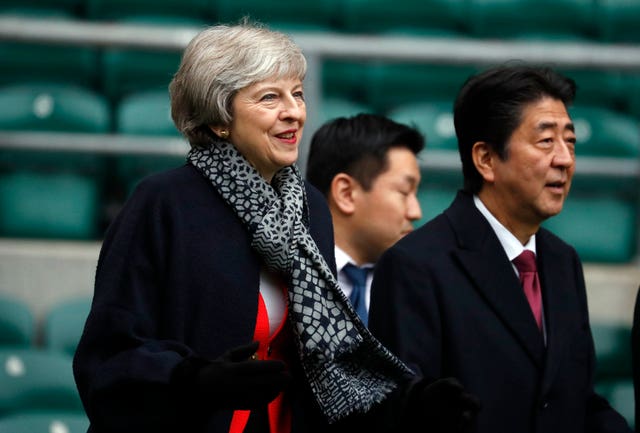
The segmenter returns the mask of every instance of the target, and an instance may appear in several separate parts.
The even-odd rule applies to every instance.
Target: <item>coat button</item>
[[[549,406],[549,405],[548,401],[543,401],[545,402],[542,402],[540,406],[541,410],[544,410],[548,408]]]

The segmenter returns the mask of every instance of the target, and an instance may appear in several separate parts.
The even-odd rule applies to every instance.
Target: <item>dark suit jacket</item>
[[[635,402],[635,421],[636,431],[640,433],[640,286],[639,286],[635,302],[632,329],[632,337],[631,346],[633,379]]]
[[[193,355],[214,358],[232,348],[246,344],[253,339],[258,303],[260,259],[251,246],[244,225],[207,180],[191,164],[149,177],[140,184],[106,234],[98,262],[93,303],[74,361],[74,373],[81,397],[91,421],[91,431],[100,433],[145,432],[228,432],[232,412],[209,407],[192,395],[182,394],[171,385],[172,371],[182,360]],[[335,275],[335,261],[331,217],[324,198],[317,190],[307,187],[310,212],[310,232]],[[302,376],[295,376],[293,433],[300,431],[323,431],[323,420]]]
[[[454,376],[472,393],[480,398],[483,406],[478,418],[477,433],[517,433],[630,432],[627,422],[593,391],[595,356],[589,321],[582,265],[574,249],[544,228],[537,233],[536,243],[548,342],[545,346],[517,277],[497,237],[486,220],[474,205],[471,195],[459,192],[451,206],[441,214],[401,240],[383,255],[375,268],[369,324],[371,331],[389,348],[427,378]]]

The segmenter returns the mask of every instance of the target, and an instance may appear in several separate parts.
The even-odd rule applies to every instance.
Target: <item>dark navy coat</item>
[[[177,392],[170,382],[173,368],[186,357],[193,355],[215,358],[232,348],[249,343],[252,339],[257,316],[260,258],[252,249],[244,225],[207,180],[191,164],[152,176],[142,181],[106,233],[98,261],[93,302],[74,360],[74,373],[81,397],[95,433],[152,432],[228,432],[232,411],[201,410],[191,396]],[[307,187],[310,215],[310,231],[335,275],[333,232],[330,215],[324,197],[315,189]],[[325,425],[303,377],[298,375],[294,380],[293,432],[324,431]]]
[[[477,433],[547,433],[630,432],[626,421],[593,391],[595,359],[582,266],[576,250],[542,227],[535,237],[542,291],[547,337],[546,347],[512,266],[492,228],[475,206],[471,195],[460,192],[447,210],[398,242],[382,256],[375,269],[369,323],[369,327],[375,336],[402,359],[430,378],[454,376],[472,393],[478,396],[482,403],[477,425]]]

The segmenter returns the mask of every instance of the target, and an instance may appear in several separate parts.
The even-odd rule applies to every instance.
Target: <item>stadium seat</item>
[[[174,20],[178,21],[184,19],[212,22],[214,18],[210,0],[83,0],[86,4],[86,17],[92,20],[105,21],[118,21],[124,19],[153,16],[163,19]]]
[[[560,39],[578,37],[591,38],[595,33],[595,21],[594,0],[470,0],[468,4],[470,18],[469,23],[473,36],[484,38],[510,38],[523,36],[541,35]]]
[[[344,98],[364,103],[366,90],[368,84],[365,77],[372,63],[368,61],[361,61],[342,59],[325,58],[322,62],[321,70],[322,96],[326,98]]]
[[[449,150],[457,152],[458,148],[453,121],[453,102],[437,101],[428,101],[397,106],[386,114],[395,121],[417,127],[426,137],[426,148],[430,150]]]
[[[101,55],[100,62],[101,71],[99,87],[104,94],[114,106],[118,104],[122,98],[130,94],[153,90],[166,90],[173,76],[178,69],[182,53],[178,50],[163,50],[119,48],[111,47],[103,50]],[[116,21],[121,24],[147,26],[167,28],[176,27],[197,29],[205,25],[204,21],[188,18],[153,16],[148,15],[123,18]]]
[[[620,263],[628,263],[637,255],[638,219],[637,201],[619,197],[608,192],[596,193],[572,189],[561,213],[545,221],[543,225],[575,247],[583,262]]]
[[[452,104],[458,92],[469,76],[476,72],[476,68],[468,65],[458,65],[378,62],[374,64],[368,69],[364,79],[366,78],[365,101],[380,112],[386,112],[400,105],[428,100],[441,100]]]
[[[118,133],[127,134],[161,135],[172,136],[180,136],[179,132],[175,126],[171,117],[171,112],[169,95],[167,89],[134,93],[122,99],[115,109],[115,128]]]
[[[170,111],[170,102],[168,92],[164,90],[154,90],[132,94],[122,100],[116,109],[116,127],[119,134],[153,136],[182,140],[182,136],[176,128],[171,118]],[[127,195],[141,178],[151,173],[176,167],[184,164],[189,147],[185,142],[184,155],[136,154],[115,156],[115,175],[122,183]]]
[[[27,412],[10,415],[0,418],[0,432],[5,433],[86,433],[90,423],[86,415],[82,413],[62,411],[44,411]]]
[[[597,359],[596,378],[597,381],[615,380],[632,378],[631,350],[631,327],[625,324],[605,322],[591,321],[591,329],[594,341]]]
[[[98,49],[90,46],[65,45],[42,42],[13,41],[0,41],[0,56],[2,63],[0,70],[0,85],[20,83],[45,82],[52,82],[82,86],[93,88],[97,85],[99,73]],[[29,18],[39,18],[53,21],[66,22],[73,22],[73,17],[67,12],[63,10],[63,2],[55,2],[60,4],[60,10],[51,10],[39,9],[29,10],[24,8],[3,12]],[[73,3],[67,0],[67,6],[72,7]],[[40,3],[32,0],[31,4]]]
[[[576,105],[568,110],[575,125],[578,142],[576,151],[577,155],[634,158],[640,156],[640,126],[637,120],[628,115],[608,109],[604,107]]]
[[[633,0],[597,0],[596,7],[598,31],[598,36],[605,42],[636,44],[640,41],[640,28],[637,23],[640,23],[640,2]]]
[[[635,73],[630,73],[623,76],[624,85],[627,90],[625,94],[624,107],[625,111],[635,118],[640,120],[640,71]]]
[[[65,354],[33,348],[0,348],[0,418],[13,413],[40,410],[49,410],[84,411],[80,400],[72,373],[72,358]]]
[[[43,340],[44,348],[55,351],[61,352],[73,356],[84,328],[85,321],[91,306],[91,298],[82,297],[62,301],[53,306],[47,313],[43,325]]]
[[[111,129],[111,112],[106,100],[90,89],[73,85],[43,82],[39,83],[8,85],[0,88],[0,130],[11,131],[41,132],[46,131],[92,133],[105,133]],[[104,174],[104,162],[101,156],[92,152],[67,152],[53,149],[45,151],[14,149],[0,149],[0,171],[29,170],[44,172],[61,172],[80,173],[101,178]]]
[[[418,191],[418,199],[421,206],[422,214],[422,218],[414,223],[414,228],[419,227],[436,216],[449,207],[456,195],[457,190],[454,185],[432,184],[422,181]]]
[[[609,70],[566,68],[556,68],[561,72],[575,81],[577,86],[577,90],[575,102],[576,106],[599,106],[611,110],[618,110],[623,108],[624,102],[627,97],[628,90],[625,86],[622,75],[619,71]]]
[[[6,295],[0,295],[0,347],[28,347],[33,345],[35,341],[35,317],[30,307],[27,303],[12,296]]]
[[[337,0],[320,0],[301,2],[297,0],[272,0],[268,1],[258,0],[214,0],[215,8],[219,21],[232,23],[237,22],[246,15],[251,19],[268,24],[272,28],[289,31],[303,30],[328,31],[334,27],[334,17],[338,8],[343,8]]]
[[[422,33],[446,31],[460,32],[465,30],[466,16],[465,0],[407,0],[400,2],[394,2],[386,0],[343,0],[340,6],[340,27],[347,32],[358,33]]]
[[[73,173],[43,173],[31,171],[17,171],[0,175],[0,236],[22,238],[94,239],[98,236],[99,204],[99,183],[93,178]]]
[[[373,108],[359,102],[347,99],[333,97],[335,98],[327,98],[323,100],[320,106],[320,122],[324,123],[332,119],[339,117],[349,117],[354,116],[360,113],[374,113]]]
[[[611,406],[615,409],[625,418],[632,429],[634,429],[636,424],[635,415],[635,411],[634,400],[635,402],[633,379],[630,377],[625,379],[596,382],[596,391],[601,395],[607,399]]]

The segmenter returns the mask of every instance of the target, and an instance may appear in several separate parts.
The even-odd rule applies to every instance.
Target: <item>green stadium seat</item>
[[[340,26],[343,30],[354,33],[418,33],[436,31],[445,31],[460,32],[464,31],[467,22],[465,0],[405,0],[401,2],[393,2],[386,0],[345,0],[341,2],[340,13]]]
[[[192,20],[212,22],[214,18],[212,9],[211,0],[83,0],[86,4],[86,17],[92,20],[105,21],[118,21],[126,18],[147,17],[151,16],[163,19],[180,21],[184,18]]]
[[[34,412],[18,413],[0,418],[0,432],[9,433],[86,433],[89,427],[89,420],[85,414],[76,412],[58,411],[36,411]]]
[[[323,100],[320,106],[320,122],[324,123],[332,119],[340,117],[349,117],[354,116],[360,113],[374,113],[373,108],[359,102],[343,98],[338,98],[335,97],[331,98],[327,98]]]
[[[489,38],[510,38],[528,35],[544,35],[548,37],[561,39],[578,37],[591,38],[595,33],[595,1],[588,0],[470,0],[468,4],[470,32],[476,37]]]
[[[591,321],[591,329],[594,341],[597,359],[596,378],[597,381],[603,381],[624,379],[632,377],[631,351],[631,327],[625,324],[605,322]]]
[[[30,171],[17,171],[0,175],[0,236],[19,238],[94,239],[98,236],[98,225],[100,206],[100,194],[98,182],[93,178],[73,173],[42,173]]]
[[[169,83],[180,65],[181,55],[180,50],[166,50],[135,48],[117,48],[111,47],[103,50],[100,59],[101,74],[99,78],[99,87],[103,93],[114,106],[118,105],[122,98],[131,94],[152,90],[167,90]],[[171,27],[197,29],[203,27],[207,22],[191,18],[177,17],[170,17],[146,15],[121,18],[115,22],[122,24],[158,27],[166,28]]]
[[[630,73],[623,76],[624,85],[627,90],[625,94],[626,97],[624,101],[624,110],[636,119],[640,119],[640,72],[635,73]]]
[[[265,23],[272,28],[290,31],[305,30],[328,31],[334,27],[334,17],[338,8],[342,7],[338,0],[321,0],[302,2],[295,0],[272,0],[268,1],[258,0],[215,0],[215,8],[219,21],[233,23],[246,16],[254,20]]]
[[[640,23],[640,3],[636,0],[597,0],[596,5],[597,21],[599,38],[606,42],[623,43],[634,44],[640,42],[640,28],[637,23]]]
[[[0,85],[20,83],[45,82],[54,82],[95,88],[99,74],[98,49],[94,47],[84,46],[65,45],[42,42],[12,41],[0,41],[0,56],[2,63],[0,70]],[[63,10],[30,10],[23,8],[4,12],[28,18],[40,18],[54,21],[67,22],[74,22],[73,17]],[[64,2],[60,2],[60,8],[64,7]],[[69,7],[74,6],[71,2],[67,2]],[[38,3],[34,1],[29,3]]]
[[[321,71],[322,95],[327,98],[345,98],[364,103],[367,85],[366,77],[368,72],[372,65],[370,61],[361,61],[329,58],[325,58],[322,62]]]
[[[153,136],[181,140],[182,136],[176,128],[171,118],[170,109],[170,101],[167,89],[163,90],[154,90],[132,94],[122,100],[116,109],[116,127],[119,134]],[[154,172],[176,167],[184,164],[189,147],[186,143],[184,155],[139,154],[121,155],[115,156],[115,174],[122,183],[128,194],[138,182],[142,178]]]
[[[436,216],[449,207],[456,195],[457,190],[454,185],[430,184],[424,178],[418,190],[418,199],[421,206],[422,214],[422,218],[414,223],[414,228],[419,227]]]
[[[75,383],[72,371],[72,358],[65,354],[33,348],[0,348],[0,419],[11,414],[28,411],[45,410],[60,410],[78,412],[82,413],[83,407]]]
[[[623,76],[619,71],[609,70],[596,70],[572,68],[556,68],[561,72],[575,81],[577,86],[577,91],[575,103],[578,106],[599,106],[611,110],[618,110],[622,108],[627,97],[626,94],[628,91],[623,80]]]
[[[635,411],[634,400],[635,402],[633,379],[630,377],[625,379],[606,381],[596,382],[596,390],[601,396],[605,397],[612,407],[618,411],[627,421],[631,428],[634,429],[636,424],[635,415]]]
[[[398,106],[388,112],[387,115],[394,120],[398,122],[414,126],[426,136],[426,148],[430,150],[449,150],[457,152],[458,148],[453,119],[453,102],[437,101],[428,101]]]
[[[29,132],[44,131],[92,133],[107,133],[111,127],[111,111],[107,102],[102,96],[86,88],[73,85],[54,83],[26,83],[0,87],[0,130],[9,131],[25,131]],[[63,171],[93,175],[100,177],[104,174],[104,161],[100,155],[88,152],[40,151],[13,149],[0,149],[0,171],[13,170],[31,170],[52,172]]]
[[[546,220],[543,225],[567,242],[575,247],[583,262],[620,263],[629,263],[637,253],[638,225],[639,219],[636,200],[622,198],[606,192],[597,194],[589,191],[583,191],[573,188],[560,214]]]
[[[71,16],[76,15],[80,16],[83,12],[85,0],[2,0],[0,3],[0,13],[32,13],[36,14],[43,13],[57,13]]]
[[[25,302],[9,295],[0,295],[0,347],[29,347],[33,345],[35,341],[35,317],[29,305]]]
[[[122,99],[115,109],[115,128],[118,133],[126,134],[162,135],[171,136],[180,136],[180,133],[175,126],[171,117],[171,111],[169,94],[167,89],[134,93]]]
[[[84,297],[65,300],[57,303],[47,312],[43,325],[43,340],[44,348],[55,351],[61,352],[73,356],[83,331],[85,322],[91,306],[91,298]]]
[[[428,100],[441,100],[452,104],[459,90],[467,79],[478,70],[474,66],[464,65],[387,62],[379,62],[372,65],[367,71],[366,80],[365,101],[380,112],[387,112],[400,105]]]
[[[631,116],[602,107],[594,106],[576,106],[570,108],[569,112],[575,125],[578,142],[576,150],[577,155],[635,158],[640,156],[640,123]]]

